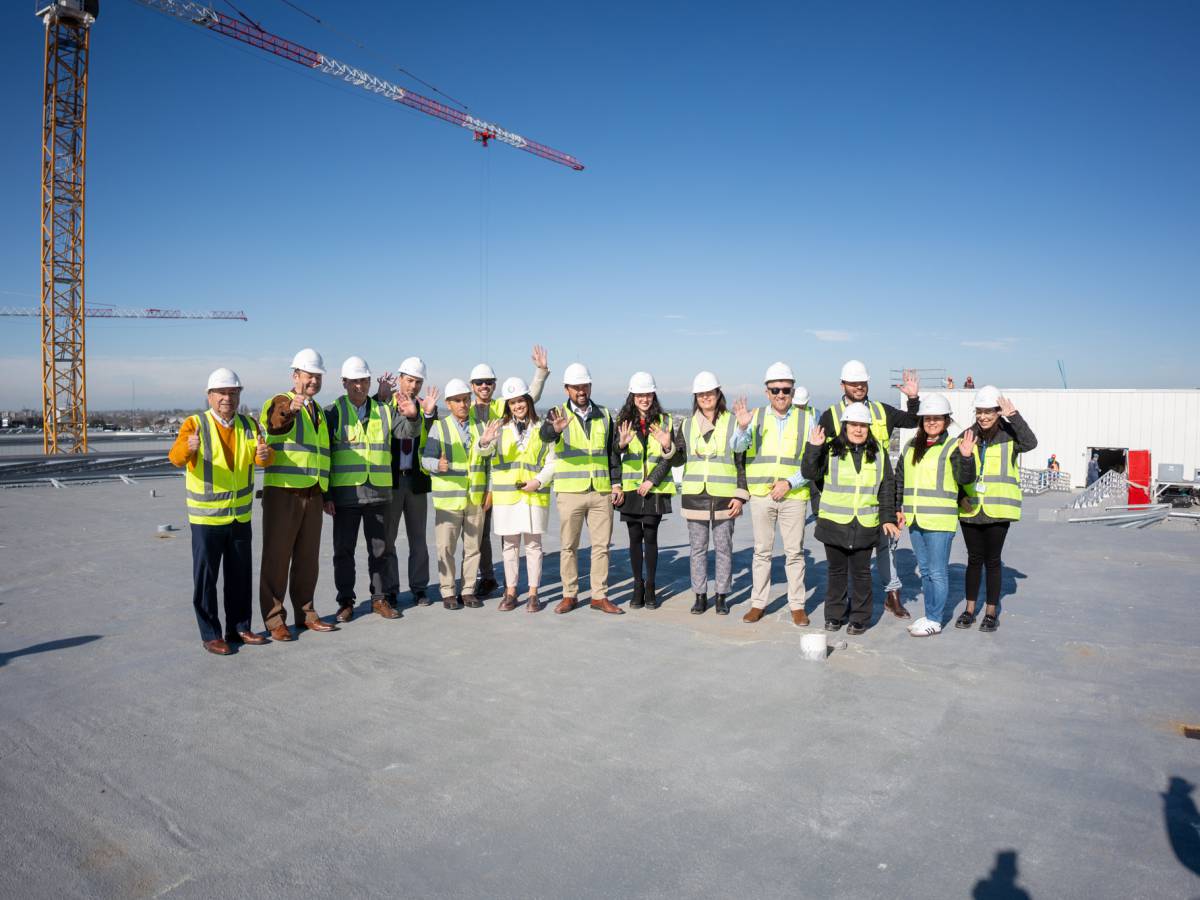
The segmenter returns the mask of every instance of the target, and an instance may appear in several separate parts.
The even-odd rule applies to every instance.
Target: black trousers
[[[638,582],[644,581],[651,584],[655,584],[658,552],[658,530],[662,519],[662,515],[644,515],[636,517],[625,516],[629,539],[629,552],[631,569],[634,580]],[[645,567],[645,575],[643,579],[643,559]]]
[[[825,543],[828,570],[827,591],[824,609],[825,621],[848,620],[851,624],[869,625],[872,614],[873,598],[870,562],[876,546],[870,546],[854,550]],[[849,601],[847,587],[851,588]]]
[[[193,605],[202,640],[209,641],[251,630],[252,592],[252,526],[250,522],[233,522],[220,525],[190,525],[192,545],[194,586]],[[223,633],[218,612],[217,585],[222,561],[225,565],[224,584],[224,607],[226,628]]]
[[[968,601],[977,603],[983,570],[986,566],[986,595],[988,605],[998,604],[1001,593],[1002,567],[1001,554],[1010,524],[1006,522],[983,524],[971,524],[964,521],[961,525],[968,556],[965,580],[965,594]]]
[[[368,552],[368,567],[372,600],[384,599],[386,593],[387,567],[387,525],[388,503],[364,506],[337,506],[333,517],[334,575],[338,607],[352,605],[356,597],[355,590],[356,578],[355,555],[360,526],[365,539]]]

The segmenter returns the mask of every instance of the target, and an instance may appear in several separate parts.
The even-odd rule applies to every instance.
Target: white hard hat
[[[344,361],[341,370],[341,378],[354,380],[362,378],[371,378],[371,373],[367,363],[363,358],[356,356],[351,356]]]
[[[973,404],[974,408],[979,409],[991,409],[999,407],[1000,392],[998,388],[992,385],[985,385],[976,393]]]
[[[325,374],[323,358],[318,352],[310,348],[304,348],[294,356],[291,365],[292,370],[298,369],[308,373],[321,375]]]
[[[921,397],[920,405],[917,414],[919,416],[928,416],[951,415],[951,407],[947,398],[941,394],[932,394]]]
[[[514,376],[506,379],[501,388],[501,400],[507,400],[518,398],[530,394],[530,389],[523,379]]]
[[[566,367],[563,377],[563,381],[564,385],[592,384],[592,378],[589,370],[586,365],[579,363],[572,363]]]
[[[790,366],[783,362],[775,362],[768,367],[764,376],[764,383],[773,381],[786,380],[795,382],[795,376]]]
[[[413,356],[407,358],[401,362],[398,368],[399,373],[408,375],[423,380],[427,377],[427,371],[425,363],[420,357]]]
[[[692,390],[692,394],[715,390],[721,387],[720,383],[716,375],[709,371],[701,371],[695,377],[693,381]]]
[[[243,387],[237,374],[229,368],[222,367],[213,371],[208,378],[207,386],[207,390],[235,388],[241,388]]]
[[[498,377],[492,367],[486,363],[479,363],[471,370],[469,378],[472,381],[489,379],[494,380]]]
[[[469,395],[471,392],[469,385],[461,379],[457,378],[452,378],[446,384],[444,389],[443,396],[447,398],[464,395]]]
[[[628,392],[634,394],[640,394],[655,393],[657,389],[653,376],[647,372],[640,371],[634,373],[630,379],[628,387]]]
[[[841,382],[854,383],[868,382],[870,380],[868,372],[864,364],[858,360],[848,360],[842,368],[840,378]]]
[[[869,425],[872,421],[871,413],[866,404],[859,402],[855,402],[846,406],[841,418],[844,423],[854,422]]]
[[[808,405],[810,398],[810,394],[807,388],[801,385],[797,385],[794,389],[793,398],[793,406],[804,407]]]

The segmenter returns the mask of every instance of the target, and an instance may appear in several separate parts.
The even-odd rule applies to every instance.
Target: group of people
[[[291,642],[286,600],[290,596],[295,625],[318,633],[337,630],[314,609],[323,514],[332,516],[337,624],[354,617],[358,533],[366,543],[372,611],[385,619],[401,618],[396,538],[402,521],[407,533],[409,587],[416,605],[478,608],[499,585],[493,575],[492,532],[500,536],[505,580],[500,612],[519,607],[522,547],[526,573],[526,612],[539,613],[543,547],[553,489],[560,529],[561,615],[579,606],[578,547],[586,525],[591,547],[589,606],[605,614],[624,614],[609,596],[609,549],[615,512],[628,527],[633,609],[657,609],[658,530],[676,492],[689,535],[692,614],[729,614],[734,523],[748,511],[754,536],[750,606],[741,621],[760,622],[770,601],[772,560],[777,534],[783,541],[789,612],[794,625],[807,626],[803,543],[810,508],[829,563],[823,627],[861,635],[871,622],[871,556],[884,586],[886,611],[908,620],[894,558],[901,529],[907,526],[921,576],[925,614],[908,625],[913,636],[938,635],[947,600],[951,540],[961,524],[967,549],[966,606],[955,627],[972,627],[986,570],[986,603],[980,631],[997,630],[1001,584],[1001,553],[1009,525],[1022,514],[1018,455],[1036,448],[1036,438],[1010,401],[989,385],[975,394],[975,422],[952,439],[949,401],[939,393],[922,396],[915,372],[903,374],[904,411],[868,397],[869,375],[861,361],[849,360],[841,371],[841,399],[818,416],[787,363],[773,363],[763,375],[765,405],[752,410],[743,396],[729,406],[718,377],[707,370],[694,376],[691,414],[679,417],[662,410],[651,373],[635,372],[617,414],[592,401],[592,377],[586,365],[572,362],[563,373],[565,401],[539,418],[536,408],[550,371],[545,349],[533,347],[534,378],[499,380],[488,364],[423,393],[426,365],[415,356],[376,380],[362,357],[349,357],[340,368],[344,393],[324,410],[316,401],[326,371],[320,353],[305,348],[292,359],[292,389],[269,398],[257,420],[239,413],[242,384],[229,368],[216,369],[208,379],[208,409],[184,421],[169,458],[183,468],[193,551],[193,605],[205,650],[227,656],[231,643],[266,644],[251,626],[251,524],[256,467],[263,469],[260,609],[270,639]],[[440,592],[431,587],[425,523],[432,497]],[[895,429],[918,429],[893,468],[889,454]],[[224,629],[216,600],[220,566],[224,565]],[[710,605],[709,547],[716,563]]]

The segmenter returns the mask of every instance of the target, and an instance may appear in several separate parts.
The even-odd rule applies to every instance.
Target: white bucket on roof
[[[827,656],[827,641],[824,633],[802,635],[800,643],[801,657],[807,661],[824,661]]]

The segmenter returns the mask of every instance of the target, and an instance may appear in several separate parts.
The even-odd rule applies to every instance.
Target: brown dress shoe
[[[518,593],[514,590],[510,591],[506,590],[502,600],[498,607],[498,611],[510,611],[516,609]]]
[[[319,619],[314,619],[305,622],[303,627],[309,630],[319,632],[329,632],[338,630],[333,625],[326,623]]]
[[[793,609],[791,612],[792,621],[795,626],[799,626],[801,627],[808,626],[810,623],[809,617],[803,608],[799,609]]]
[[[540,612],[543,608],[535,591],[531,590],[528,596],[526,607],[526,611],[530,613]]]
[[[352,620],[353,614],[353,605],[346,605],[344,606],[340,606],[335,616],[336,621],[340,623],[346,623]]]
[[[401,617],[399,611],[393,608],[386,600],[380,599],[372,600],[372,608],[375,613],[386,619],[395,619]]]
[[[911,614],[904,608],[901,602],[899,590],[887,591],[887,596],[885,600],[885,609],[892,612],[897,618],[904,619],[911,618]]]
[[[215,640],[203,641],[203,646],[206,651],[215,655],[230,655],[232,651],[226,641],[222,639],[213,639]]]
[[[756,623],[762,619],[765,614],[765,608],[752,607],[742,618],[742,622],[751,624]]]
[[[262,645],[267,643],[266,639],[260,635],[249,631],[237,632],[236,640],[247,645]],[[227,642],[231,642],[232,638],[226,638]]]
[[[286,625],[280,625],[270,629],[270,633],[272,640],[280,642],[288,642],[294,639],[290,631]]]
[[[564,596],[560,603],[555,607],[554,612],[557,614],[562,614],[570,612],[576,608],[577,602],[577,598]]]
[[[593,598],[590,604],[591,608],[605,613],[618,615],[625,614],[623,610],[613,604],[606,598]]]

